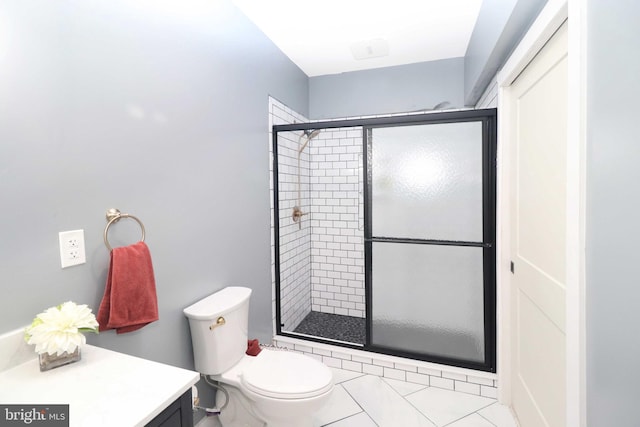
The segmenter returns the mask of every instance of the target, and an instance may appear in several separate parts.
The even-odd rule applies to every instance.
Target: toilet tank
[[[227,287],[197,302],[183,310],[189,321],[196,371],[208,375],[216,375],[224,372],[236,364],[243,356],[247,350],[249,302],[252,290],[244,287]]]

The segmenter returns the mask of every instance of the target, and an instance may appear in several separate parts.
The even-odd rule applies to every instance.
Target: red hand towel
[[[154,321],[158,320],[158,313],[156,289],[153,269],[149,250],[146,244],[141,242],[132,245],[113,249],[110,255],[110,263],[105,292],[99,308],[97,317],[100,331],[115,329],[118,334],[137,330]]]

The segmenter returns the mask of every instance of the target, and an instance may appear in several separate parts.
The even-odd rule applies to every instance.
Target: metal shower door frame
[[[279,125],[272,126],[272,152],[274,223],[274,235],[275,325],[277,335],[378,353],[490,372],[496,372],[496,174],[496,165],[497,109],[478,109],[476,110],[462,110],[361,119],[350,119]],[[371,345],[371,309],[372,303],[371,280],[371,246],[374,241],[384,241],[384,238],[374,238],[371,234],[371,190],[370,159],[368,153],[368,129],[377,127],[464,122],[477,121],[482,122],[483,160],[483,242],[425,241],[431,244],[462,246],[479,246],[483,248],[484,317],[485,361],[480,363],[457,359],[405,352]],[[304,336],[282,330],[282,316],[280,281],[279,205],[278,196],[278,133],[288,131],[308,131],[318,129],[335,129],[361,126],[363,130],[363,170],[364,192],[363,196],[364,212],[366,339],[365,345],[351,344],[318,337]],[[414,243],[413,239],[400,239]]]

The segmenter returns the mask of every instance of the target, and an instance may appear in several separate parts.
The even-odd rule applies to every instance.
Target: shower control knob
[[[299,225],[299,230],[301,227],[301,218],[303,215],[307,215],[308,213],[303,212],[299,206],[294,206],[292,216],[293,221]]]
[[[294,222],[298,222],[301,218],[303,216],[309,214],[304,212],[303,212],[299,206],[294,206],[292,216]]]

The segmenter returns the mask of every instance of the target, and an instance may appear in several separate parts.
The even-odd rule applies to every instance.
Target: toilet
[[[216,381],[228,392],[229,401],[219,415],[219,419],[224,427],[312,427],[312,415],[327,402],[333,389],[333,379],[331,370],[320,362],[310,357],[294,352],[265,348],[256,356],[245,355],[247,348],[249,302],[252,290],[244,287],[227,287],[182,310],[189,321],[196,370],[210,379]],[[222,392],[217,392],[216,403],[221,406],[227,397]]]

